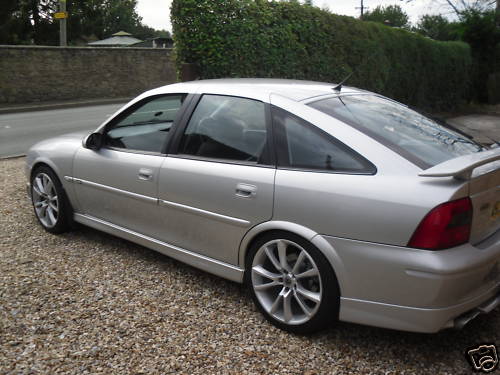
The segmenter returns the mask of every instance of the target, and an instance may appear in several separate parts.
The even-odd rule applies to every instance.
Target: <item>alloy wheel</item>
[[[319,268],[306,250],[295,242],[284,239],[276,239],[266,243],[258,249],[253,259],[251,271],[251,281],[254,292],[263,309],[275,319],[288,325],[297,325],[306,323],[314,316],[321,304],[323,292]]]
[[[54,227],[57,223],[59,215],[59,201],[56,189],[53,181],[46,173],[38,173],[32,182],[32,199],[36,214],[42,225],[48,228]]]

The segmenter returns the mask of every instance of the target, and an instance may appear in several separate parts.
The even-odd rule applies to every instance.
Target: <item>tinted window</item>
[[[198,104],[189,122],[180,144],[179,153],[209,158],[256,162],[260,159],[265,147],[267,138],[265,108],[264,103],[258,101],[242,98],[212,95],[204,95]]]
[[[349,148],[326,133],[305,121],[283,110],[277,108],[273,108],[273,120],[278,128],[279,155],[278,156],[279,165],[287,167],[314,170],[318,170],[333,171],[351,173],[374,173],[375,169],[372,165],[359,155]]]
[[[181,106],[184,98],[183,94],[159,97],[145,103],[134,110],[116,123],[107,131],[105,139],[105,144],[109,146],[127,149],[152,152],[161,152],[164,145],[170,135],[170,131],[177,113]]]
[[[332,98],[316,101],[308,105],[341,120],[353,126],[382,143],[422,168],[427,168],[452,158],[483,150],[480,146],[469,139],[402,105],[374,95],[351,95],[338,98]]]

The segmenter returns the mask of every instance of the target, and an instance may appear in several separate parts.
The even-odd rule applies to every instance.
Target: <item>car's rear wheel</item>
[[[325,328],[338,319],[339,295],[339,290],[336,278],[330,265],[324,256],[316,247],[301,237],[285,232],[273,232],[258,239],[248,252],[247,259],[246,282],[250,287],[254,301],[259,309],[268,320],[276,326],[287,331],[297,333],[311,333]]]
[[[67,200],[64,190],[59,180],[53,171],[49,168],[45,166],[41,166],[36,169],[32,175],[31,182],[31,197],[36,217],[44,229],[52,233],[61,233],[66,231],[70,228],[69,217],[69,211],[70,207]]]

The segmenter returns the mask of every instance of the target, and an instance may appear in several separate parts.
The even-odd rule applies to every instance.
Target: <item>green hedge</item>
[[[291,2],[279,2],[263,0],[173,0],[171,11],[178,68],[183,63],[197,63],[201,78],[234,77],[264,77],[306,79],[330,82],[339,82],[356,68],[355,72],[348,82],[349,85],[377,92],[405,103],[427,109],[450,109],[468,96],[471,62],[469,47],[464,43],[434,41],[413,33],[370,22],[363,22],[350,17],[334,15],[318,8]]]

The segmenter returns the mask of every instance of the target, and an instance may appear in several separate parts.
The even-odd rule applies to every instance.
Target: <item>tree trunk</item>
[[[500,0],[496,0],[496,27],[500,29]]]
[[[39,29],[40,19],[40,15],[38,5],[38,0],[31,0],[31,9],[33,24],[32,28],[33,30],[33,39],[35,44],[39,44],[40,40]]]

